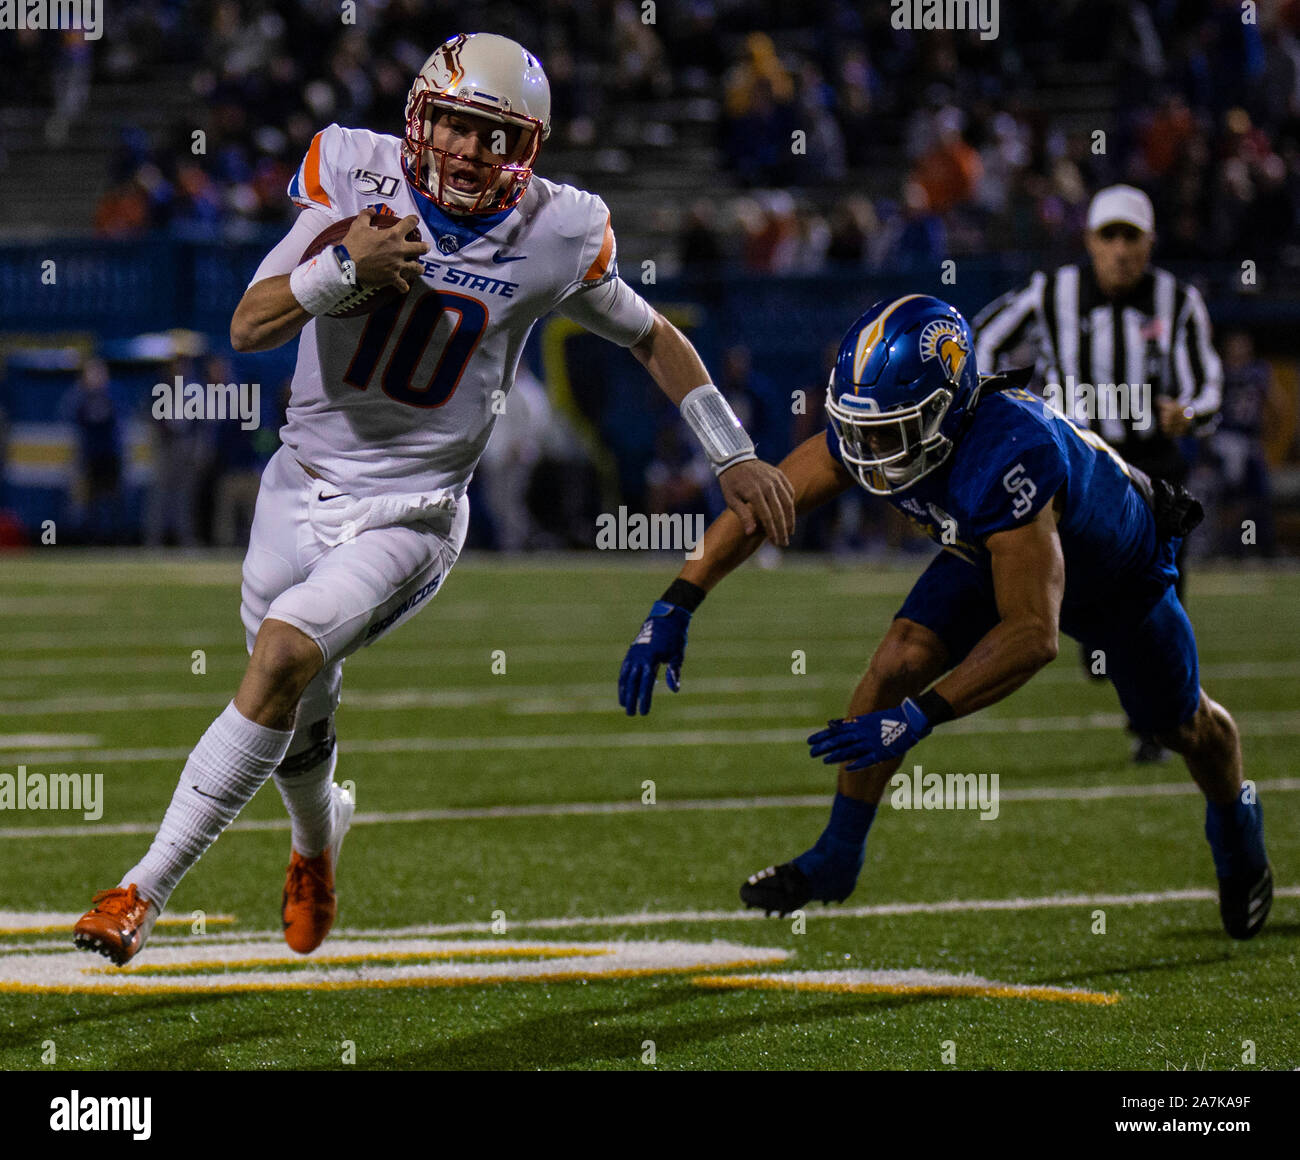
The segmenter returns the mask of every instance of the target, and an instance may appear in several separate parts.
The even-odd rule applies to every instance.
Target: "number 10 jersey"
[[[424,273],[403,298],[358,318],[316,317],[303,328],[282,441],[302,463],[353,495],[446,490],[462,496],[506,400],[529,332],[538,319],[555,310],[619,345],[632,346],[649,332],[655,315],[647,303],[618,277],[615,241],[605,203],[592,193],[535,177],[515,209],[485,217],[448,216],[410,186],[404,174],[398,138],[331,125],[316,135],[288,191],[303,210],[291,231],[265,258],[252,281],[291,272],[312,240],[328,225],[370,207],[380,214],[418,215],[420,236],[431,248],[420,260]]]

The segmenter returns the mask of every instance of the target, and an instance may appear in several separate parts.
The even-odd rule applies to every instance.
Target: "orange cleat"
[[[156,905],[140,896],[134,883],[125,888],[119,887],[99,892],[93,896],[93,906],[74,926],[74,941],[77,948],[102,954],[118,966],[124,965],[144,946],[160,913]]]
[[[335,784],[332,788],[334,814],[331,841],[322,853],[310,859],[292,850],[282,897],[282,918],[285,940],[291,949],[301,954],[307,954],[315,950],[329,934],[337,913],[337,900],[334,888],[334,873],[343,839],[351,822],[356,805],[347,790]]]

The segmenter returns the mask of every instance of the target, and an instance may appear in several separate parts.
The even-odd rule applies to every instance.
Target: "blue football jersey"
[[[980,399],[968,429],[943,466],[898,495],[884,497],[935,542],[979,568],[991,569],[985,537],[1029,523],[1059,492],[1064,502],[1058,525],[1066,572],[1064,603],[1084,606],[1125,590],[1161,588],[1175,579],[1170,553],[1161,550],[1150,509],[1131,480],[1127,464],[1096,433],[1082,430],[1028,391],[1017,388],[991,392]],[[838,438],[829,426],[826,439],[831,455],[841,460]]]

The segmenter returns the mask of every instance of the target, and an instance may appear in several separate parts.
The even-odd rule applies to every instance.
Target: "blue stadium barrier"
[[[26,438],[46,439],[63,420],[61,402],[90,346],[112,366],[112,395],[139,448],[155,383],[169,379],[169,365],[150,354],[150,336],[177,327],[202,333],[211,352],[230,359],[234,380],[262,384],[264,414],[276,412],[275,401],[292,372],[297,344],[262,354],[236,355],[229,349],[229,316],[265,252],[280,238],[275,229],[232,243],[155,237],[136,241],[70,240],[0,245],[0,341],[10,350],[0,387],[0,409]],[[991,299],[1027,278],[1035,264],[1023,253],[958,259],[955,282],[945,284],[935,263],[781,276],[726,269],[710,276],[667,279],[639,288],[660,309],[686,308],[697,321],[690,331],[708,366],[718,375],[725,350],[734,343],[749,347],[754,368],[752,429],[763,457],[777,459],[789,449],[791,391],[822,392],[828,351],[854,319],[878,299],[914,292],[936,293],[972,315]],[[566,340],[565,355],[572,397],[612,456],[621,494],[638,499],[667,404],[630,355],[588,335]],[[1225,267],[1210,272],[1208,303],[1217,326],[1242,325],[1285,332],[1300,322],[1300,301],[1220,292],[1237,273]],[[26,470],[18,480],[10,463],[2,501],[29,524],[49,510],[58,488],[47,472]],[[130,510],[137,513],[148,474],[148,456],[137,454],[128,484]],[[80,346],[41,351],[41,335],[82,334]],[[541,377],[541,326],[535,329],[524,363]],[[627,276],[635,278],[636,263],[626,262]],[[70,442],[73,432],[65,423],[61,436]]]

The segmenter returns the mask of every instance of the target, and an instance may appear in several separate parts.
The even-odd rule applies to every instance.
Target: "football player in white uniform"
[[[549,127],[550,91],[541,65],[522,46],[498,35],[453,36],[428,57],[409,93],[403,139],[331,125],[316,135],[288,193],[304,209],[287,235],[264,259],[231,319],[231,342],[237,351],[268,350],[301,335],[282,445],[264,472],[243,573],[241,613],[251,657],[236,696],[194,747],[149,852],[75,925],[76,944],[124,964],[140,950],[178,881],[272,775],[290,812],[292,852],[282,903],[286,940],[295,951],[310,952],[324,940],[335,918],[334,868],[354,803],[333,781],[336,758],[334,725],[344,659],[414,615],[438,589],[459,555],[468,523],[466,490],[534,323],[554,310],[632,351],[701,439],[729,506],[751,532],[760,526],[773,542],[786,543],[793,523],[793,490],[779,470],[762,462],[688,340],[618,276],[609,211],[598,196],[532,174]],[[357,214],[340,243],[302,260],[323,229]],[[338,317],[388,287],[400,292],[362,316]]]

